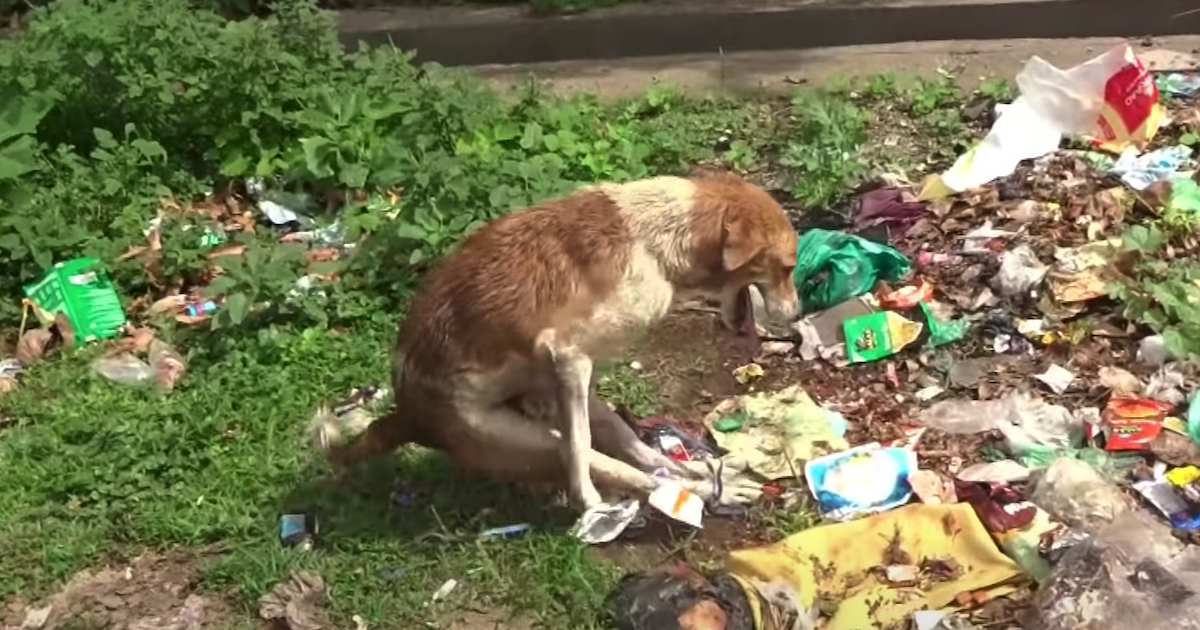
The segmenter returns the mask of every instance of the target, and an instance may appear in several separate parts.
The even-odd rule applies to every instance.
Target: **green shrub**
[[[457,71],[412,65],[410,55],[388,47],[342,52],[331,16],[304,0],[281,1],[269,17],[232,21],[182,0],[64,0],[34,10],[29,28],[0,45],[0,88],[7,93],[0,125],[0,190],[6,210],[0,217],[0,324],[11,325],[19,314],[20,286],[39,277],[49,265],[87,252],[112,264],[125,299],[162,297],[136,261],[114,262],[121,253],[146,242],[145,231],[166,197],[186,202],[252,177],[272,183],[272,193],[289,193],[287,206],[322,223],[339,222],[355,253],[325,267],[340,279],[324,291],[295,298],[295,283],[304,270],[301,247],[281,244],[263,230],[236,236],[249,248],[245,258],[221,264],[227,274],[208,289],[228,300],[217,326],[244,322],[254,304],[271,304],[260,312],[265,321],[284,316],[295,325],[392,321],[419,272],[478,223],[592,181],[628,179],[681,170],[690,159],[711,155],[710,139],[682,133],[678,122],[691,107],[675,91],[658,89],[639,101],[613,108],[588,97],[554,99],[531,83],[510,99]],[[194,235],[174,223],[165,224],[163,262],[178,277],[198,278],[204,260]],[[312,199],[330,195],[361,200],[330,209]],[[396,203],[386,201],[387,190],[399,194]]]

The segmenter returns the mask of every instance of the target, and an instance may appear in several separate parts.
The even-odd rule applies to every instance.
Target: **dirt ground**
[[[45,630],[92,628],[108,628],[128,630],[192,630],[220,626],[230,613],[230,607],[221,598],[198,593],[198,554],[178,552],[159,553],[149,552],[127,562],[113,562],[108,566],[78,573],[53,596],[36,604],[13,601],[6,606],[2,616],[4,629]]]

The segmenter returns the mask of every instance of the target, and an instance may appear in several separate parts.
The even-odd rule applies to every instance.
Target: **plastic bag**
[[[1028,245],[1021,245],[1002,254],[1000,268],[993,280],[993,287],[1000,295],[1008,297],[1027,294],[1041,283],[1048,271],[1048,267],[1040,262],[1032,250]]]
[[[1187,428],[1189,435],[1196,444],[1200,446],[1200,391],[1193,395],[1190,404],[1188,411]]]
[[[1080,544],[1069,549],[1058,562],[1049,580],[1043,583],[1035,597],[1035,604],[1041,623],[1038,627],[1048,630],[1062,630],[1084,628],[1137,628],[1141,630],[1200,630],[1200,597],[1197,593],[1197,559],[1194,553],[1181,551],[1162,525],[1143,520],[1139,514],[1130,512]]]
[[[805,312],[820,311],[871,291],[878,280],[897,281],[908,272],[910,265],[907,258],[892,247],[872,242],[854,235],[834,231],[815,229],[806,232],[799,240],[797,261],[793,276]]]
[[[959,158],[951,168],[926,186],[920,198],[927,199],[980,186],[1011,173],[1020,161],[1040,157],[1056,150],[1063,135],[1085,134],[1094,138],[1093,145],[1120,154],[1128,145],[1143,149],[1155,135],[1164,115],[1154,81],[1128,44],[1122,44],[1091,60],[1067,70],[1062,70],[1035,56],[1030,59],[1016,78],[1021,95],[1006,107],[982,142]]]
[[[1083,419],[1060,406],[1047,404],[1038,397],[1019,392],[1012,392],[1003,398],[989,401],[950,400],[937,403],[922,413],[920,419],[923,425],[953,434],[970,434],[999,429],[1005,436],[1013,452],[1019,455],[1042,447],[1059,448],[1071,448],[1080,444],[1083,436]]]
[[[1045,510],[1056,519],[1072,527],[1091,532],[1099,530],[1127,510],[1128,506],[1119,488],[1103,476],[1094,466],[1077,459],[1065,457],[1054,460],[1035,483],[1029,497],[1031,502]]]
[[[130,353],[122,353],[112,356],[102,357],[93,362],[92,367],[93,371],[115,382],[126,385],[134,385],[150,381],[155,378],[155,370],[147,363]]]

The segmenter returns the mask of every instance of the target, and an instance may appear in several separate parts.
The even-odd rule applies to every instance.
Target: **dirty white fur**
[[[687,272],[692,254],[692,239],[689,230],[696,192],[695,184],[683,178],[661,177],[622,184],[608,184],[595,187],[614,203],[627,224],[632,242],[629,262],[614,293],[597,306],[590,320],[583,328],[582,346],[591,354],[611,350],[610,338],[654,322],[667,314],[675,296],[674,280]]]

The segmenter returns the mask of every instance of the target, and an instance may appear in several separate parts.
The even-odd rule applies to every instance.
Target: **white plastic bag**
[[[1094,137],[1103,148],[1119,153],[1128,146],[1144,147],[1156,132],[1163,115],[1154,81],[1128,44],[1122,44],[1078,66],[1063,71],[1037,56],[1031,58],[1015,79],[1021,95],[1005,109],[982,142],[959,158],[951,168],[940,176],[941,182],[949,191],[958,192],[981,186],[1013,172],[1020,161],[1040,157],[1057,150],[1063,135],[1086,134]],[[927,188],[922,197],[939,196]]]

